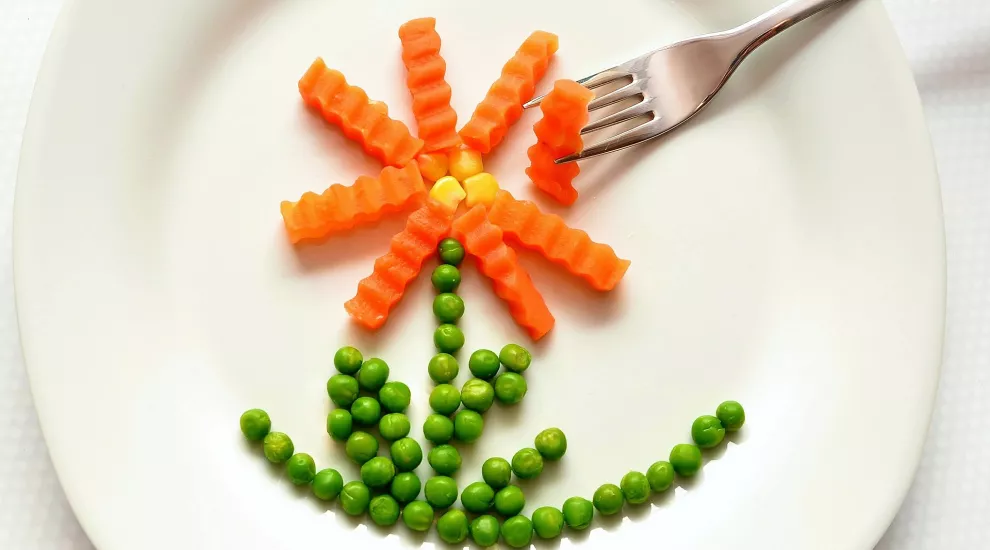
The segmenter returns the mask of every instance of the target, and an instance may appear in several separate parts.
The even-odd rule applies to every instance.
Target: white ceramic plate
[[[537,27],[559,33],[562,45],[548,78],[578,77],[674,39],[733,26],[769,8],[775,0],[611,1],[605,11],[566,1],[438,2],[282,2],[271,0],[79,0],[66,7],[46,57],[24,142],[15,225],[17,295],[24,349],[41,421],[62,483],[86,531],[101,550],[200,548],[395,548],[437,539],[368,527],[294,488],[241,437],[236,423],[241,410],[261,406],[321,466],[357,473],[323,431],[332,351],[347,342],[390,361],[395,377],[413,386],[415,435],[425,415],[432,328],[429,282],[420,276],[381,333],[372,337],[352,327],[341,307],[402,222],[401,217],[296,252],[285,240],[278,201],[379,171],[377,163],[302,107],[295,81],[318,54],[411,123],[396,32],[399,23],[416,16],[437,15],[457,111],[463,121],[521,40]],[[784,548],[861,549],[873,546],[894,514],[917,464],[937,382],[944,311],[944,248],[938,183],[914,84],[879,1],[863,0],[795,28],[755,54],[704,114],[668,139],[585,165],[579,203],[563,215],[634,262],[618,291],[600,296],[533,255],[523,256],[558,320],[553,336],[537,345],[524,405],[490,412],[485,437],[466,451],[461,485],[478,479],[483,458],[510,455],[546,426],[561,426],[570,438],[569,456],[526,487],[529,511],[619,480],[629,469],[643,470],[689,436],[690,421],[729,398],[747,405],[747,427],[708,463],[700,477],[657,500],[560,543],[590,548]],[[525,340],[478,272],[465,270],[468,349]],[[523,170],[536,112],[529,111],[486,165],[513,193],[531,195]]]

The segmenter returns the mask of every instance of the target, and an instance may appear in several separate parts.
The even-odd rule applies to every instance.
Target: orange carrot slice
[[[558,80],[551,91],[540,104],[543,117],[533,126],[538,142],[527,150],[531,165],[525,171],[536,187],[563,204],[570,205],[576,201],[578,194],[572,183],[580,171],[577,163],[554,164],[554,159],[581,151],[583,147],[580,131],[588,121],[587,105],[594,97],[594,93],[574,81],[568,80]]]
[[[580,171],[577,163],[555,164],[554,160],[559,157],[550,147],[542,143],[537,143],[529,148],[527,152],[530,162],[530,166],[524,170],[536,187],[562,204],[571,205],[576,201],[578,194],[572,183]]]
[[[403,50],[402,57],[407,70],[407,85],[412,97],[412,108],[417,124],[419,137],[425,141],[424,153],[447,150],[459,145],[460,139],[456,132],[456,113],[450,104],[452,92],[450,85],[444,80],[446,63],[440,55],[441,39],[435,28],[436,18],[429,17],[412,20],[400,26],[399,35]]]
[[[359,177],[352,186],[334,184],[321,194],[306,192],[297,202],[285,201],[281,202],[281,211],[286,229],[293,244],[306,239],[317,239],[353,228],[358,225],[376,221],[386,214],[404,209],[422,200],[428,192],[416,163],[411,163],[400,169],[388,166],[383,169],[377,179],[366,176]]]
[[[339,126],[347,137],[360,143],[367,153],[379,159],[385,164],[400,167],[405,165],[418,154],[424,145],[423,141],[412,136],[405,124],[389,117],[386,110],[380,102],[372,102],[361,88],[348,84],[343,74],[327,67],[321,58],[317,58],[297,84],[306,105],[318,111],[326,121]]]
[[[478,104],[470,120],[460,131],[459,135],[465,144],[476,150],[487,154],[503,139],[509,127],[519,119],[522,113],[522,105],[533,97],[536,84],[545,73],[551,58],[558,48],[558,37],[551,33],[537,30],[527,38],[514,55],[503,67],[501,75],[490,88],[482,102]]]
[[[534,132],[540,140],[555,150],[574,152],[580,151],[583,147],[580,131],[587,123],[589,118],[588,105],[595,96],[594,92],[571,80],[561,79],[555,82],[551,90],[539,105],[543,116],[534,126]]]
[[[434,253],[439,242],[449,232],[454,210],[432,200],[408,216],[405,229],[392,238],[389,251],[375,261],[372,274],[359,282],[356,296],[344,304],[345,310],[359,324],[369,329],[378,329],[386,322],[389,312],[403,296],[405,288],[417,275],[427,257]]]
[[[451,233],[454,237],[461,241],[467,252],[476,258],[480,270],[492,280],[495,293],[507,303],[513,319],[526,330],[532,339],[539,340],[553,328],[555,321],[540,293],[535,287],[529,275],[519,262],[515,252],[504,243],[502,230],[488,221],[484,206],[479,204],[453,222]]]
[[[595,290],[608,291],[613,289],[628,269],[630,261],[618,258],[610,246],[592,241],[586,232],[570,227],[557,215],[542,213],[534,202],[515,200],[508,191],[499,191],[488,213],[489,221],[502,229],[504,233],[526,247],[538,251],[548,259],[562,266],[572,273],[588,282]]]

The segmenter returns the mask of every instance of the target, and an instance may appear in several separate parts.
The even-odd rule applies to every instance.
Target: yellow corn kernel
[[[375,100],[369,100],[369,105],[376,110],[381,114],[388,117],[388,106],[383,102]]]
[[[436,181],[447,175],[448,165],[448,158],[445,154],[437,153],[432,153],[428,154],[422,154],[417,157],[417,163],[423,178],[429,181]]]
[[[482,204],[487,208],[491,206],[499,189],[498,181],[490,173],[482,172],[469,177],[463,180],[463,186],[466,192],[466,205],[470,208],[478,204]]]
[[[450,176],[445,176],[436,181],[429,194],[430,198],[454,209],[456,209],[460,202],[467,196],[457,179]]]
[[[483,171],[483,166],[481,154],[475,150],[469,149],[456,149],[450,152],[449,159],[449,173],[459,181],[463,181],[467,178]]]

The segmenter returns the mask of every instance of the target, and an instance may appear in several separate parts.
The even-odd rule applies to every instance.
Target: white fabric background
[[[985,0],[884,0],[911,62],[924,105],[941,174],[947,234],[949,273],[947,343],[938,400],[921,466],[904,506],[877,548],[883,550],[990,549],[990,405],[984,400],[990,380],[990,3]],[[92,549],[68,505],[52,467],[34,409],[21,356],[14,307],[11,258],[11,216],[20,143],[36,73],[62,0],[0,0],[0,435],[0,549]],[[864,467],[881,468],[884,456],[864,457]],[[900,411],[890,411],[888,422],[896,422]]]

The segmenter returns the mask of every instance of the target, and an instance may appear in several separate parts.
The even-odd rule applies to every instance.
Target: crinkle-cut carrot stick
[[[297,202],[285,201],[281,202],[281,211],[286,229],[292,243],[307,239],[317,239],[352,228],[358,225],[376,221],[388,213],[404,209],[420,201],[425,197],[427,190],[419,170],[414,162],[400,169],[388,166],[383,169],[378,178],[361,176],[350,186],[334,184],[321,194],[306,192]]]
[[[451,235],[460,240],[469,254],[476,258],[480,270],[492,280],[495,293],[507,303],[511,314],[516,323],[525,329],[533,340],[539,340],[553,328],[555,321],[540,293],[535,287],[529,275],[519,262],[515,252],[504,243],[502,230],[487,219],[485,206],[478,204],[453,222]]]
[[[389,117],[385,108],[370,100],[361,88],[348,84],[343,74],[327,67],[321,58],[317,58],[297,84],[306,105],[318,111],[327,122],[340,126],[345,135],[361,144],[365,151],[388,165],[399,167],[404,166],[417,155],[424,145],[423,141],[412,136],[405,124]]]
[[[502,229],[505,234],[528,248],[538,251],[550,260],[585,280],[596,290],[608,291],[613,289],[628,269],[630,261],[618,258],[610,246],[592,241],[586,232],[570,227],[558,216],[541,212],[534,202],[515,200],[508,191],[499,191],[488,213],[489,221]]]
[[[373,330],[379,328],[386,322],[389,312],[402,297],[406,287],[417,275],[427,257],[434,253],[441,239],[448,234],[455,211],[431,199],[408,217],[405,229],[392,238],[389,251],[375,261],[372,274],[359,282],[356,296],[345,303],[345,310],[360,325]]]
[[[522,105],[533,97],[536,84],[545,73],[551,58],[558,48],[558,37],[551,33],[537,30],[527,38],[514,55],[503,67],[501,75],[490,88],[482,102],[478,104],[471,118],[459,133],[464,143],[473,149],[487,154],[503,139],[509,127],[520,118],[523,110]]]
[[[556,150],[575,152],[584,148],[580,131],[587,123],[589,118],[588,105],[595,97],[594,92],[572,80],[560,79],[555,82],[553,87],[540,104],[540,108],[543,116],[534,126],[534,132],[538,139]]]
[[[543,118],[534,125],[534,131],[538,142],[527,150],[531,164],[526,173],[538,188],[563,204],[569,205],[574,203],[578,195],[572,183],[580,171],[577,163],[554,164],[554,159],[581,151],[583,147],[580,131],[588,121],[587,105],[594,97],[594,93],[574,81],[568,80],[558,80],[551,91],[540,104]]]
[[[554,159],[558,158],[557,154],[545,144],[537,143],[527,150],[530,166],[524,170],[536,187],[562,204],[571,205],[576,201],[578,194],[572,183],[580,171],[576,162],[564,164],[554,164]]]
[[[456,113],[450,104],[452,92],[451,88],[444,78],[446,69],[446,62],[440,55],[441,39],[435,28],[436,18],[429,17],[411,20],[400,26],[398,34],[403,47],[402,58],[407,70],[407,86],[412,97],[412,108],[417,124],[419,137],[425,141],[424,152],[444,151],[459,145],[460,139],[456,132]]]

